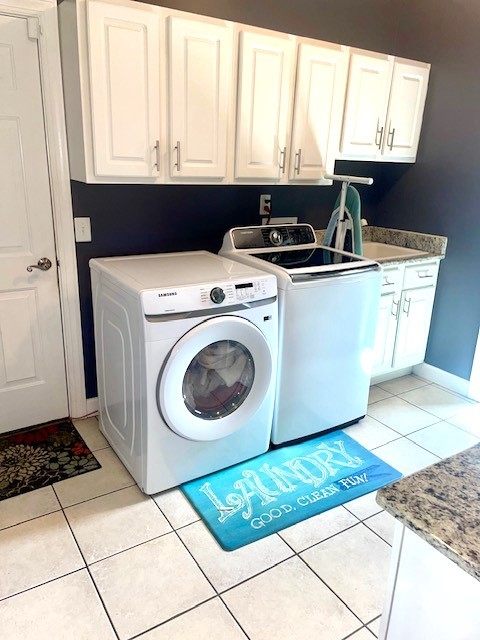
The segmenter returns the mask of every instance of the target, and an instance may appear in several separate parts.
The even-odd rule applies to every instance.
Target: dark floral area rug
[[[0,436],[0,500],[19,495],[51,484],[55,482],[101,468],[101,466],[91,452],[70,420],[63,420],[9,432]]]

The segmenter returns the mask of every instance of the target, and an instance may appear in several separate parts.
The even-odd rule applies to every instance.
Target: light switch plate
[[[90,217],[75,217],[74,222],[75,236],[76,242],[91,242],[91,232]]]

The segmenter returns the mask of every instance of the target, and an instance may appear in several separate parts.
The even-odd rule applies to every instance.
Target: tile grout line
[[[357,618],[362,626],[364,625],[363,621],[360,618],[334,590],[328,584],[304,559],[300,554],[304,552],[305,550],[299,553],[295,552],[293,548],[290,544],[286,543],[292,550],[294,554],[317,578],[324,585],[350,612],[355,618]],[[355,631],[355,632],[360,630],[361,627]],[[321,542],[317,544],[323,544]],[[356,524],[361,524],[360,522]]]
[[[73,570],[59,576],[50,579],[22,590],[9,595],[2,598],[0,598],[0,603],[38,588],[63,578],[74,574],[84,570],[87,567],[81,567],[81,568]]]
[[[108,620],[117,639],[117,640],[121,640],[119,634],[112,620],[105,603],[94,579],[91,573],[81,548],[76,538],[72,528],[63,507],[62,508],[62,512],[68,527],[84,563],[92,584],[97,594],[101,604],[104,610]],[[52,487],[58,500],[60,501],[53,486]]]
[[[376,531],[368,526],[365,521],[362,521],[362,523],[370,532],[374,534],[384,542],[391,548],[392,548],[392,544],[386,540]],[[375,514],[369,517],[372,518],[376,515],[378,515],[379,514]],[[365,519],[368,520],[369,518]],[[387,513],[389,512],[384,512]]]
[[[175,534],[203,575],[214,591],[215,593],[214,598],[218,597],[237,624],[248,640],[250,640],[250,638],[230,609],[221,597],[220,592],[219,592],[203,570],[181,537],[177,532],[178,529],[182,529],[194,524],[199,521],[201,521],[201,518],[196,521],[175,529],[165,513],[162,510],[156,501],[152,498],[153,501],[159,510],[165,518]],[[177,614],[176,618],[188,611],[184,611]],[[167,620],[160,624],[165,624],[168,620]]]
[[[134,640],[155,629],[157,629],[178,618],[189,612],[193,611],[201,606],[218,598],[218,594],[216,594],[200,602],[193,606],[174,615],[158,624],[148,628],[132,636],[128,636],[128,640]]]
[[[225,607],[237,624],[246,637],[250,640],[250,636],[248,635],[243,627],[232,612],[221,596],[220,593],[213,583],[208,577],[196,559],[179,534],[175,530],[175,534],[188,553],[191,557],[198,568],[204,576],[215,592],[216,596],[219,597]]]

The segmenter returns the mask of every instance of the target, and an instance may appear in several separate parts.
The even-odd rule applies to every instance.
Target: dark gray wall
[[[475,0],[376,0],[269,0],[161,0],[157,4],[320,39],[431,62],[432,70],[418,160],[415,165],[337,162],[335,171],[375,177],[375,186],[361,190],[363,211],[371,223],[450,236],[447,257],[442,265],[426,361],[433,365],[465,378],[469,377],[480,316],[480,289],[476,284],[478,268],[473,260],[480,237],[476,201],[480,197],[475,162],[480,144],[480,75],[477,69],[480,51],[480,3]],[[93,243],[77,245],[78,253],[87,390],[88,398],[96,395],[88,258],[96,256],[147,252],[200,249],[218,250],[225,230],[232,226],[257,223],[258,196],[267,190],[273,194],[274,215],[297,215],[301,221],[320,227],[325,226],[339,187],[210,187],[85,185],[73,182],[72,189],[75,216],[91,216]]]
[[[87,393],[88,398],[96,395],[91,297],[88,263],[90,257],[201,249],[218,250],[226,230],[234,226],[259,223],[258,211],[259,195],[266,192],[272,194],[274,215],[296,215],[301,222],[310,222],[319,229],[326,226],[339,189],[338,185],[332,187],[270,186],[257,187],[243,186],[222,187],[216,186],[197,186],[87,185],[72,181],[74,215],[91,217],[93,243],[77,244]],[[387,0],[338,0],[334,2],[323,0],[300,0],[294,4],[291,0],[225,0],[221,2],[210,0],[162,0],[161,5],[330,41],[387,52],[391,51],[397,28],[391,9],[394,3]],[[384,165],[376,163],[357,163],[337,162],[335,171],[375,177],[374,187],[360,187],[364,214],[371,223],[379,200],[384,194]]]
[[[479,170],[480,148],[480,2],[475,0],[404,0],[398,24],[399,30],[395,48],[398,55],[431,62],[432,67],[420,147],[417,162],[398,175],[379,202],[375,220],[381,225],[449,236],[447,258],[442,262],[426,359],[428,363],[464,378],[469,379],[480,322],[480,296],[478,255],[480,243],[480,189]]]

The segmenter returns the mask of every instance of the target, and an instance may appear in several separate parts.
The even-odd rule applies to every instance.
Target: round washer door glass
[[[273,359],[267,339],[257,326],[244,318],[233,316],[224,316],[209,319],[193,327],[173,347],[159,375],[157,387],[157,403],[166,424],[177,434],[189,439],[201,441],[213,440],[228,436],[243,427],[264,402],[273,379]]]
[[[239,408],[248,395],[253,385],[255,376],[255,367],[253,357],[249,350],[242,344],[234,340],[221,340],[206,346],[192,359],[185,374],[182,388],[184,401],[189,411],[194,415],[207,420],[215,420],[227,416]]]

